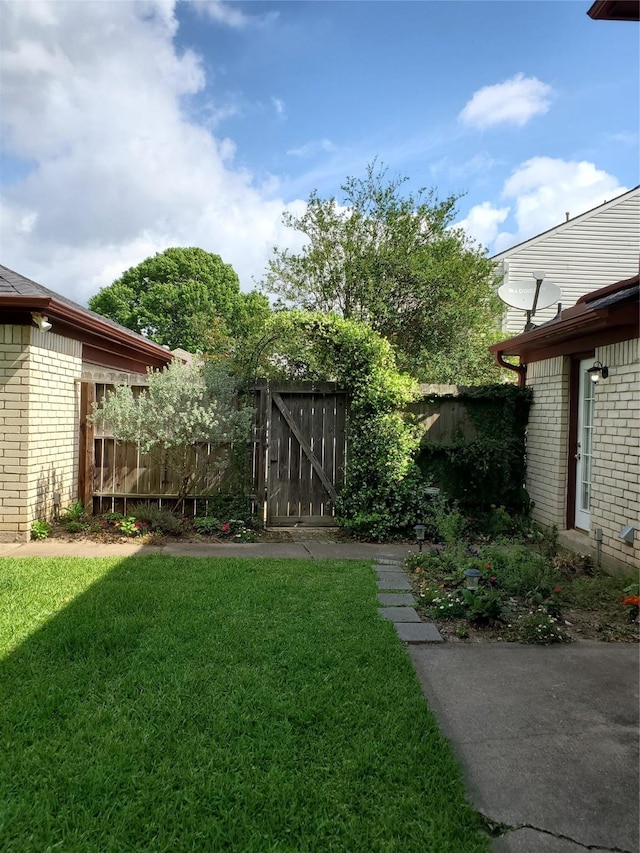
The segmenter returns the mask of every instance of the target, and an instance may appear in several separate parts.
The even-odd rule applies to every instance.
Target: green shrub
[[[492,545],[482,549],[480,557],[485,565],[485,571],[489,572],[497,578],[497,584],[510,595],[525,596],[533,592],[538,592],[545,596],[549,595],[558,584],[559,576],[557,572],[544,557],[524,545],[506,546]]]
[[[87,532],[91,530],[91,524],[87,522],[83,522],[78,520],[71,520],[65,523],[66,530],[70,533],[76,533]]]
[[[217,519],[241,519],[247,527],[256,527],[256,520],[251,510],[251,502],[249,497],[242,493],[219,493],[197,500],[196,505],[196,517],[211,517]]]
[[[132,505],[130,508],[131,515],[140,523],[147,525],[152,531],[167,535],[181,535],[184,531],[184,525],[182,519],[169,510],[161,508],[149,502]],[[120,529],[123,527],[120,522]]]
[[[191,522],[196,532],[202,535],[212,535],[219,534],[221,529],[221,523],[217,518],[211,517],[194,517]]]
[[[30,533],[31,531],[31,539],[36,540],[41,540],[47,538],[52,529],[50,524],[44,520],[37,520],[32,523]]]
[[[546,645],[571,641],[569,636],[557,622],[554,617],[542,610],[538,610],[520,617],[509,627],[507,639],[527,644],[537,644]]]
[[[85,510],[82,502],[77,501],[65,509],[61,516],[60,520],[64,522],[77,522],[85,517]]]

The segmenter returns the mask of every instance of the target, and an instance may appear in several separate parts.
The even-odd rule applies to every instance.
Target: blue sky
[[[131,265],[172,245],[199,245],[234,265],[246,290],[259,280],[274,244],[299,248],[299,238],[281,225],[282,210],[301,211],[311,190],[341,200],[340,185],[347,176],[359,176],[376,156],[393,174],[407,175],[411,189],[435,187],[441,196],[460,193],[458,222],[492,254],[509,246],[638,185],[639,25],[590,20],[583,0],[490,0],[306,2],[177,2],[106,0],[21,2],[1,2],[2,194],[0,233],[2,263],[82,303]]]

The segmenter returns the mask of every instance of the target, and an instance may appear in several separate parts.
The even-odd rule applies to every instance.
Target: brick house
[[[639,279],[637,275],[583,295],[576,303],[545,324],[490,347],[499,364],[505,356],[519,356],[520,366],[510,366],[519,373],[520,383],[533,387],[534,395],[527,436],[527,489],[534,504],[533,517],[545,526],[557,525],[562,543],[582,553],[591,553],[607,568],[627,569],[640,567],[640,378]]]
[[[0,542],[20,542],[29,540],[31,522],[51,518],[55,504],[65,507],[79,498],[86,504],[92,485],[86,473],[90,463],[85,457],[80,433],[83,416],[90,410],[96,382],[144,384],[147,367],[162,369],[174,357],[168,350],[0,265]]]

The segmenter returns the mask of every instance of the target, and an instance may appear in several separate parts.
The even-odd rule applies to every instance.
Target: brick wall
[[[45,333],[34,327],[0,326],[0,474],[3,488],[0,497],[0,541],[27,541],[32,521],[39,518],[49,519],[52,513],[54,492],[59,492],[63,507],[75,500],[77,489],[79,395],[82,364],[80,343],[51,332]]]
[[[534,402],[530,412],[527,440],[527,490],[535,505],[532,512],[534,519],[546,526],[556,525],[560,528],[564,526],[565,518],[568,439],[569,385],[569,365],[567,360],[559,357],[529,364],[526,383],[534,390]]]
[[[597,383],[595,391],[591,515],[591,539],[597,530],[602,530],[602,560],[616,568],[639,568],[640,561],[640,340],[632,340],[596,349],[595,358],[609,367],[609,378]],[[633,545],[626,544],[619,536],[621,529],[628,524],[635,528],[635,541]]]
[[[28,327],[0,325],[0,541],[16,541],[27,539],[28,529],[26,510],[28,490],[28,421],[29,393],[28,346],[31,332]]]

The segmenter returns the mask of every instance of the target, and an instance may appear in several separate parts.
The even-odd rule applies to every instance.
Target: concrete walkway
[[[640,850],[638,797],[639,656],[637,645],[589,642],[543,647],[503,643],[442,643],[436,628],[419,619],[401,563],[411,549],[406,545],[373,545],[328,542],[321,539],[277,544],[172,544],[164,546],[140,546],[130,542],[116,545],[48,540],[20,545],[0,545],[0,563],[5,557],[98,556],[122,557],[157,553],[173,556],[321,559],[370,559],[377,574],[381,615],[393,621],[400,638],[405,640],[425,697],[462,763],[471,802],[501,834],[493,843],[494,853],[577,853],[584,850],[635,853]],[[412,631],[423,632],[417,642],[410,637]]]

